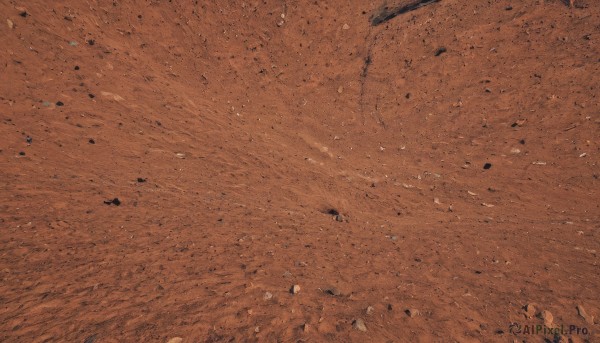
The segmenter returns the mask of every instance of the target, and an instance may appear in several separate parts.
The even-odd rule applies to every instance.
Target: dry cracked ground
[[[577,0],[573,9],[560,0],[324,1],[264,0],[233,1],[101,0],[1,0],[0,9],[0,341],[7,342],[367,342],[600,342],[600,126],[600,9],[596,0]]]

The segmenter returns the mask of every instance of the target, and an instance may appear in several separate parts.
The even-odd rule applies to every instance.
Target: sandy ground
[[[322,1],[73,1],[1,1],[0,6],[0,331],[1,342],[220,342],[224,341],[291,342],[600,342],[600,167],[600,9],[593,0],[578,0],[573,10],[560,1],[472,1],[444,0],[404,13],[373,27],[372,20],[413,2]]]

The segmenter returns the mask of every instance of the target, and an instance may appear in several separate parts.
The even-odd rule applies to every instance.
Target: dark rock
[[[137,180],[138,183],[142,183],[146,182],[146,178],[144,178],[138,177]]]
[[[509,11],[513,9],[513,7],[512,6],[508,6],[504,8],[506,9],[504,10]]]
[[[56,106],[60,106],[58,107],[63,106],[64,106],[64,103],[61,101],[57,101],[56,104]]]
[[[487,170],[491,168],[492,166],[492,164],[490,163],[485,163],[483,167],[483,169]]]
[[[74,69],[75,70],[80,70],[80,67],[79,66],[75,66]]]
[[[25,17],[29,16],[29,13],[27,11],[23,11],[19,13],[20,16],[25,18]]]
[[[26,142],[29,144],[33,143],[32,142],[32,137],[28,136],[26,138]]]
[[[93,98],[91,99],[95,98],[95,95],[91,93],[88,94],[89,98]]]
[[[106,200],[103,202],[107,205],[111,205],[112,204],[116,206],[120,206],[121,202],[118,198],[115,198],[111,200]]]
[[[95,45],[95,40],[91,39],[86,42],[91,46]]]
[[[89,144],[95,144],[95,140],[93,139],[89,139],[88,143],[89,141]]]
[[[448,51],[447,50],[445,47],[441,47],[437,49],[434,55],[437,56],[439,56],[444,53]]]
[[[25,156],[26,154],[26,153],[22,151],[20,152],[19,153],[20,156]]]

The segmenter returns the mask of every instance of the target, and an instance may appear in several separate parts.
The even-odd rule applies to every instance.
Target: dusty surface
[[[591,0],[578,1],[572,10],[559,1],[440,1],[371,27],[371,19],[386,10],[366,1],[234,1],[214,3],[174,1],[5,1],[0,1],[0,76],[0,342],[158,342],[251,341],[540,342],[555,335],[511,333],[509,324],[578,327],[588,333],[563,332],[560,340],[599,342],[600,290],[600,171],[599,164],[600,8]],[[392,8],[409,2],[387,3]]]

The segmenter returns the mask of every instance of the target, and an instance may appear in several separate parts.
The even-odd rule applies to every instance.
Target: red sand
[[[562,341],[599,342],[600,290],[600,171],[599,164],[600,10],[593,0],[580,0],[572,10],[559,1],[442,1],[401,15],[373,28],[368,18],[381,12],[380,4],[361,1],[308,2],[304,1],[195,2],[173,1],[4,1],[0,3],[0,76],[0,342],[178,342],[254,341],[537,342],[554,339],[554,333],[526,334],[525,325],[542,325],[541,311],[553,313],[552,327],[584,327],[588,333],[561,332]],[[363,319],[367,332],[356,330],[355,319]],[[529,303],[536,307],[530,319],[523,307]],[[295,283],[302,289],[294,296],[289,291]],[[418,309],[416,317],[408,316],[406,309]],[[118,197],[120,206],[103,203]],[[575,308],[584,306],[587,320]],[[340,211],[337,222],[330,210]],[[409,2],[388,3],[390,8]]]

